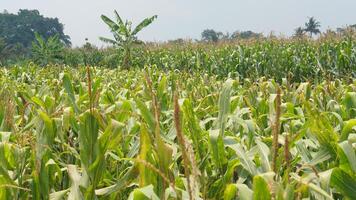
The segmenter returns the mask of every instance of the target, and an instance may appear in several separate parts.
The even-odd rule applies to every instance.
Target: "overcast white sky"
[[[11,12],[16,12],[20,9],[38,9],[44,16],[51,17],[58,17],[65,26],[65,33],[71,36],[72,44],[79,45],[83,44],[86,37],[91,41],[101,47],[102,43],[98,39],[99,36],[110,36],[110,32],[100,18],[101,13],[113,18],[113,10],[116,9],[120,14],[122,18],[132,20],[135,26],[142,18],[157,14],[159,18],[150,26],[139,34],[139,38],[148,41],[162,41],[170,39],[183,38],[199,38],[203,29],[212,28],[219,31],[227,32],[232,32],[236,30],[252,30],[256,32],[262,32],[266,34],[273,30],[276,34],[291,35],[296,27],[302,26],[309,16],[313,16],[321,22],[322,30],[353,24],[356,24],[356,0],[0,0],[0,11],[5,9]]]

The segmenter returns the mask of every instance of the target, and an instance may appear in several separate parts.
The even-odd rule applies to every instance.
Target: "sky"
[[[104,14],[111,18],[115,17],[112,10],[116,9],[122,18],[132,20],[134,26],[144,18],[157,14],[159,18],[137,36],[141,39],[147,41],[163,41],[180,38],[189,39],[199,39],[203,30],[209,28],[224,32],[233,32],[237,30],[250,30],[263,33],[268,34],[272,31],[277,35],[281,35],[288,36],[293,34],[295,28],[299,26],[303,26],[309,17],[314,16],[322,25],[321,31],[329,28],[333,29],[356,23],[356,0],[0,0],[0,10],[7,10],[12,13],[16,13],[20,9],[35,9],[39,10],[41,14],[47,17],[58,17],[61,23],[65,25],[65,34],[69,35],[74,46],[79,46],[85,43],[85,38],[100,47],[104,44],[97,38],[100,36],[110,37],[110,32],[106,25],[100,20],[100,15]]]

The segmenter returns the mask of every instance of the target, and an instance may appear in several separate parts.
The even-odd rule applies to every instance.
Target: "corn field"
[[[340,73],[349,78],[324,78],[320,75],[318,81],[308,80],[297,83],[293,77],[299,76],[312,77],[304,72],[290,72],[295,76],[283,76],[275,73],[275,80],[255,73],[250,77],[234,77],[230,78],[212,74],[163,69],[157,66],[125,71],[96,67],[83,67],[49,66],[44,68],[33,65],[0,69],[0,199],[69,199],[73,200],[88,199],[223,199],[227,200],[238,199],[287,199],[356,199],[356,81],[351,73],[355,66],[355,47],[342,62],[353,61],[340,69]],[[273,64],[260,63],[259,66],[269,66],[262,74],[274,72]],[[309,63],[307,57],[302,62]],[[329,62],[323,58],[320,62]]]
[[[356,36],[351,37],[335,38],[317,41],[301,40],[292,40],[272,39],[230,42],[218,44],[202,44],[188,43],[180,44],[146,45],[146,48],[133,48],[132,68],[141,69],[145,66],[155,66],[164,71],[178,70],[187,72],[204,73],[211,75],[216,75],[220,78],[233,77],[257,79],[263,76],[267,78],[273,78],[279,80],[288,76],[292,82],[301,82],[310,80],[321,81],[326,77],[331,78],[350,79],[356,77]],[[120,65],[119,61],[123,58],[122,52],[118,52],[113,49],[94,49],[86,50],[87,65],[96,66],[104,66],[110,68],[116,68]],[[69,49],[65,54],[63,63],[69,66],[77,66],[83,65],[82,50],[74,49]]]

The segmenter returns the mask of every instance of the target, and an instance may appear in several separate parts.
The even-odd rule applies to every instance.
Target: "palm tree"
[[[116,19],[116,23],[105,15],[101,15],[102,20],[109,26],[114,37],[114,39],[111,39],[102,37],[98,38],[104,42],[109,43],[124,51],[123,67],[127,69],[129,67],[131,58],[131,54],[132,46],[135,44],[140,44],[143,42],[139,40],[138,41],[137,35],[141,30],[151,24],[157,17],[157,15],[155,15],[151,17],[145,19],[140,23],[132,30],[131,26],[133,22],[126,20],[125,24],[119,15],[116,10],[114,11]]]
[[[297,38],[302,38],[305,34],[305,32],[303,28],[301,27],[299,27],[295,29],[294,37]]]
[[[321,25],[320,26],[320,22],[317,21],[314,17],[310,17],[308,21],[308,22],[305,23],[305,27],[304,31],[309,32],[311,37],[312,37],[313,34],[317,34],[321,32],[320,31],[319,29]]]

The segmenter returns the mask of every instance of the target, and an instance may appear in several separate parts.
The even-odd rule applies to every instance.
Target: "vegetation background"
[[[112,45],[100,49],[88,41],[81,47],[72,48],[69,37],[63,33],[63,25],[56,19],[43,17],[37,10],[21,10],[16,15],[5,12],[0,14],[0,131],[0,199],[68,199],[72,200],[121,199],[225,199],[267,200],[318,199],[356,199],[356,54],[355,25],[320,33],[320,22],[311,16],[303,27],[297,27],[292,37],[284,38],[247,31],[239,31],[229,34],[209,29],[203,30],[200,40],[195,41],[179,39],[162,43],[146,43],[139,40],[137,34],[154,22],[157,16],[145,18],[135,26],[128,20],[123,20],[115,10],[113,18],[102,14],[101,18],[112,34],[111,38],[101,36],[101,40]]]

